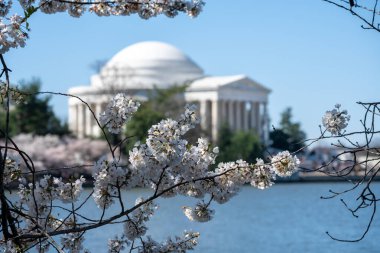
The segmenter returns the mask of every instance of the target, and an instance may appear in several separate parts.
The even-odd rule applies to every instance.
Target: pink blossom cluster
[[[107,150],[107,143],[102,140],[80,139],[67,136],[60,137],[53,135],[49,135],[41,136],[29,134],[21,134],[13,137],[13,141],[17,144],[18,148],[27,154],[33,161],[34,167],[36,171],[43,171],[67,178],[73,174],[83,174],[90,175],[92,174],[91,167],[95,160],[99,159]],[[22,163],[22,159],[16,156],[17,152],[10,150],[12,160],[18,163]],[[23,166],[23,172],[27,172],[25,166]]]

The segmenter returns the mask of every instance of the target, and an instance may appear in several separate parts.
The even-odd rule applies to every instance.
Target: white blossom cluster
[[[78,253],[82,252],[83,248],[84,236],[80,233],[70,233],[63,235],[61,238],[61,243],[65,250],[70,253]]]
[[[149,129],[146,144],[136,143],[135,147],[130,151],[128,161],[114,158],[110,160],[105,156],[98,160],[93,167],[94,188],[92,196],[99,208],[104,210],[118,202],[124,210],[122,193],[136,187],[150,187],[153,191],[153,199],[160,197],[172,197],[178,194],[201,199],[194,207],[183,207],[183,212],[190,220],[198,222],[207,222],[213,218],[215,212],[209,207],[212,202],[225,203],[238,193],[242,185],[249,184],[262,190],[271,186],[276,176],[288,176],[295,172],[300,161],[287,151],[281,152],[273,157],[270,164],[265,164],[263,160],[257,159],[256,164],[249,164],[242,160],[218,164],[215,170],[210,170],[210,166],[214,163],[219,151],[217,147],[212,147],[206,139],[200,137],[195,145],[190,143],[183,136],[199,122],[196,116],[196,106],[186,106],[184,114],[180,116],[178,120],[169,119],[163,120]],[[73,228],[75,224],[74,218],[61,220],[54,216],[52,209],[52,203],[57,199],[64,203],[73,203],[77,201],[82,191],[83,177],[67,184],[60,179],[47,175],[34,183],[27,186],[21,184],[19,188],[19,195],[24,209],[28,216],[38,221],[38,226],[45,228],[46,232]],[[109,252],[119,252],[138,241],[142,243],[133,247],[140,252],[185,252],[196,245],[199,233],[186,232],[183,237],[176,237],[159,244],[147,235],[148,228],[146,223],[153,214],[157,207],[151,200],[139,198],[127,214],[123,214],[123,220],[124,231],[120,239],[118,237],[108,242]],[[109,120],[113,117],[130,118],[137,109],[136,102],[131,104],[124,94],[116,97],[108,108]],[[84,238],[82,232],[72,232],[61,237],[61,243],[68,252],[78,252],[83,249],[82,245]],[[27,219],[25,229],[33,230],[35,224]],[[46,246],[45,252],[49,245],[40,244],[42,250]],[[206,196],[210,201],[205,202]],[[118,125],[122,125],[120,119]]]
[[[198,243],[199,233],[189,231],[185,231],[182,237],[177,236],[173,239],[169,237],[164,243],[159,243],[148,236],[146,240],[143,241],[143,246],[139,247],[138,252],[141,253],[183,253],[189,250],[193,250]]]
[[[62,179],[58,178],[53,178],[53,182],[55,194],[56,194],[58,199],[65,203],[70,203],[74,201],[77,201],[79,196],[80,195],[82,190],[82,186],[85,181],[86,180],[82,177],[78,178],[80,179],[76,179],[72,184],[71,182],[67,183],[62,182]]]
[[[266,164],[265,164],[263,160],[258,158],[256,161],[254,172],[254,176],[250,183],[253,186],[263,190],[273,185],[273,182],[276,177],[276,175],[274,169],[270,165]]]
[[[185,109],[185,113],[181,115],[180,120],[176,121],[171,119],[162,120],[161,122],[157,124],[152,126],[148,131],[148,137],[146,141],[148,149],[152,152],[152,154],[158,162],[172,161],[173,162],[179,162],[183,155],[185,155],[186,149],[187,141],[181,138],[186,132],[195,127],[199,120],[196,116],[196,107],[187,105]]]
[[[212,219],[214,214],[214,210],[209,209],[209,205],[205,203],[201,202],[198,202],[196,206],[193,208],[185,206],[183,207],[183,211],[187,218],[192,221],[205,222],[207,222]]]
[[[19,228],[19,232],[32,232],[36,228],[43,229],[48,232],[73,228],[74,227],[79,227],[74,218],[70,217],[63,220],[54,217],[53,210],[53,201],[59,200],[65,203],[72,203],[78,200],[78,198],[82,191],[82,185],[85,181],[83,177],[81,177],[73,182],[64,183],[60,178],[53,178],[49,175],[46,175],[34,184],[30,182],[27,187],[20,183],[18,194],[22,205],[26,211],[27,219],[25,219],[25,226],[23,229]],[[62,235],[61,240],[62,246],[65,250],[65,252],[76,253],[82,252],[83,247],[82,245],[84,240],[83,233],[69,233]],[[41,253],[48,252],[50,245],[49,241],[45,241],[40,243],[36,250]],[[8,251],[17,253],[21,251]]]
[[[12,1],[11,0],[5,1],[7,0],[1,0],[0,3],[0,17],[6,17],[4,16],[8,15],[10,8],[11,10],[12,5]]]
[[[126,238],[127,238],[132,241],[133,240],[146,234],[147,228],[145,224],[153,214],[155,210],[157,207],[153,202],[149,202],[145,204],[144,204],[138,208],[133,211],[129,216],[129,220],[124,223],[124,231]],[[143,202],[145,200],[141,198],[138,198],[135,203],[137,205]]]
[[[231,197],[235,196],[238,192],[241,186],[250,182],[253,175],[252,173],[252,169],[245,161],[239,160],[235,162],[220,163],[214,172],[208,173],[215,177],[213,184],[206,186],[210,194],[212,194],[214,200],[220,204],[226,203]]]
[[[349,116],[347,110],[340,111],[341,104],[336,104],[334,109],[330,111],[326,111],[326,112],[322,119],[323,126],[327,129],[325,130],[329,132],[333,135],[336,135],[340,134],[343,129],[346,128],[350,119],[350,114]]]
[[[99,120],[102,126],[107,126],[109,132],[116,134],[120,133],[123,127],[137,110],[140,105],[140,103],[132,100],[125,94],[120,93],[115,96],[107,106],[106,110],[101,114]]]
[[[0,81],[0,99],[3,104],[4,108],[7,108],[7,104],[4,102],[7,100],[5,99],[9,97],[11,101],[11,103],[18,104],[22,104],[20,103],[24,102],[24,96],[21,92],[16,89],[10,88],[4,82]]]
[[[283,177],[291,176],[297,169],[300,163],[299,159],[295,156],[293,156],[288,152],[290,151],[283,151],[274,156],[271,160],[271,164],[276,174],[277,175]]]
[[[117,236],[113,239],[109,239],[108,244],[108,252],[111,253],[119,253],[123,250],[125,249],[125,244],[128,245],[129,245],[129,241],[122,238],[118,239],[120,238]]]
[[[181,12],[186,14],[191,17],[195,17],[199,15],[205,3],[201,0],[113,0],[109,1],[103,0],[96,1],[88,0],[18,0],[25,14],[25,17],[15,14],[9,16],[9,12],[13,7],[12,0],[0,0],[0,55],[6,52],[11,48],[24,47],[28,35],[26,31],[30,29],[27,20],[33,13],[39,10],[44,13],[48,14],[52,14],[60,12],[66,12],[73,17],[80,17],[87,11],[92,12],[99,16],[122,15],[138,14],[142,19],[148,19],[162,14],[168,17],[174,17]],[[24,29],[21,28],[26,24]]]
[[[22,24],[23,18],[16,14],[13,15],[8,18],[4,18],[4,15],[1,14],[7,14],[11,5],[11,1],[5,2],[1,0],[0,4],[0,54],[4,54],[6,52],[11,48],[24,47],[26,39],[28,38],[28,34],[22,29]]]
[[[62,225],[59,220],[53,217],[51,213],[52,206],[52,201],[58,199],[65,203],[71,203],[77,201],[78,198],[82,191],[82,185],[86,180],[82,177],[81,177],[73,182],[63,183],[61,178],[53,178],[49,175],[46,175],[34,184],[30,182],[27,187],[20,183],[18,194],[22,204],[24,204],[28,207],[27,212],[28,215],[38,222],[41,227],[45,227],[49,230],[55,230]],[[33,227],[34,225],[28,218],[27,221],[28,224]]]
[[[65,234],[61,237],[61,242],[62,246],[65,250],[65,252],[72,253],[78,253],[83,252],[83,243],[85,239],[83,235],[83,233],[77,232],[73,233],[69,233]],[[62,227],[64,229],[69,229],[74,227],[77,226],[76,222],[71,216],[64,224]]]
[[[138,14],[141,18],[146,19],[157,16],[163,14],[171,18],[177,16],[179,12],[183,12],[192,17],[198,16],[201,11],[204,4],[203,0],[193,0],[189,1],[181,0],[136,0],[134,1],[117,1],[113,2],[105,1],[99,1],[98,3],[90,5],[89,11],[93,12],[99,16],[121,15],[125,15]]]
[[[0,244],[0,249],[2,253],[18,253],[20,252],[19,248],[12,240],[8,240],[6,243],[2,244]]]
[[[196,145],[191,145],[183,138],[184,134],[198,122],[195,112],[197,108],[188,105],[178,121],[170,119],[163,120],[149,129],[146,144],[137,144],[129,154],[129,165],[119,166],[116,161],[111,163],[104,160],[95,166],[95,198],[100,207],[109,207],[117,196],[118,184],[121,189],[133,187],[144,187],[149,186],[163,197],[171,197],[179,194],[199,198],[209,195],[219,203],[224,203],[237,193],[242,185],[250,183],[252,186],[262,189],[268,188],[272,185],[276,175],[281,176],[288,176],[295,172],[300,160],[286,151],[273,157],[271,166],[264,164],[263,160],[258,159],[256,164],[251,165],[241,160],[233,162],[219,164],[215,171],[210,171],[209,167],[214,163],[218,152],[218,148],[212,148],[206,139],[200,138]],[[206,204],[199,202],[195,208],[184,207],[184,213],[191,220],[203,222],[210,220],[214,213]],[[134,222],[126,222],[127,231],[132,231],[134,235],[138,234]],[[128,182],[128,186],[119,184],[124,181]],[[212,180],[198,180],[203,178],[212,178]],[[143,226],[139,231],[145,233]],[[185,180],[187,184],[180,184]],[[128,238],[134,237],[128,234]]]
[[[12,157],[8,156],[5,160],[4,175],[4,184],[7,184],[13,181],[14,181],[18,180],[21,176],[21,169],[20,164],[17,160]]]
[[[92,12],[99,16],[121,15],[125,16],[126,15],[137,14],[144,19],[148,19],[163,14],[169,17],[174,17],[181,12],[185,13],[191,17],[197,17],[202,10],[204,3],[202,0],[129,0],[107,1],[103,0],[99,1],[81,0],[56,1],[48,0],[41,0],[38,5],[39,5],[42,12],[50,14],[67,11],[72,17],[80,17],[87,11]],[[21,0],[21,5],[26,8],[32,5],[35,2],[31,0]]]
[[[35,218],[40,226],[44,227],[48,220],[48,216],[50,212],[50,205],[53,198],[53,189],[51,176],[46,175],[41,179],[33,185],[32,183],[29,183],[28,187],[23,186],[25,185],[20,184],[18,193],[21,201],[21,203],[25,204],[28,208],[27,212],[29,216]],[[27,220],[29,226],[33,226],[32,222]]]
[[[103,156],[94,166],[94,172],[93,176],[95,180],[93,197],[98,207],[103,208],[107,208],[114,202],[113,197],[118,196],[118,187],[121,187],[126,180],[127,172],[125,168],[118,166],[116,161],[110,162],[105,159]]]

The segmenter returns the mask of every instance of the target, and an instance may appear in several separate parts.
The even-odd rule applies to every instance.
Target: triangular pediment
[[[191,83],[187,91],[215,91],[229,89],[245,91],[260,92],[268,93],[272,91],[261,84],[248,77],[244,75],[239,75],[235,76],[223,76],[205,77],[197,80]]]
[[[220,89],[226,89],[243,90],[269,93],[272,91],[261,84],[257,82],[246,76],[241,76],[243,77],[239,79],[232,82],[227,83],[220,87]]]

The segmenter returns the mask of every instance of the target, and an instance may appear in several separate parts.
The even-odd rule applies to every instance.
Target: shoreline
[[[342,183],[349,182],[354,183],[355,181],[357,182],[362,178],[358,176],[352,176],[344,178],[335,177],[323,176],[308,176],[308,177],[286,178],[278,178],[274,181],[276,185],[277,184],[295,184],[316,183]],[[83,187],[88,188],[92,188],[94,184],[93,185],[93,180],[87,180],[83,185]],[[380,180],[380,176],[378,176],[374,178],[372,182],[379,182]],[[362,183],[369,181],[367,180]]]

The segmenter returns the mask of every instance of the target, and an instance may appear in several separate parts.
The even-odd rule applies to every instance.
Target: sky
[[[70,87],[90,84],[90,78],[94,71],[91,67],[96,61],[109,59],[120,50],[134,43],[149,40],[166,42],[180,49],[210,75],[228,75],[245,74],[272,90],[269,99],[269,113],[272,125],[277,126],[282,111],[287,107],[292,107],[295,121],[299,122],[309,138],[318,136],[322,115],[338,103],[352,115],[349,130],[359,129],[363,111],[356,101],[369,102],[380,101],[380,33],[362,29],[360,21],[345,11],[320,0],[259,1],[255,0],[207,0],[204,10],[196,20],[181,14],[173,19],[161,17],[143,20],[137,16],[123,17],[98,17],[90,13],[80,18],[72,18],[67,13],[52,15],[38,13],[29,20],[31,28],[30,37],[25,48],[13,50],[5,54],[5,59],[12,70],[11,79],[13,83],[37,77],[42,80],[42,90],[66,92]],[[63,119],[67,119],[68,108],[66,97],[53,97],[52,102],[55,112]]]

